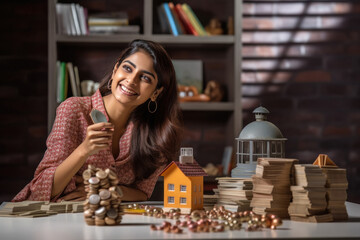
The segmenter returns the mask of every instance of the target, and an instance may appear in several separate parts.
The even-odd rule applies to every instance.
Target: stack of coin
[[[118,185],[118,180],[116,175],[113,171],[109,169],[103,170],[99,168],[95,168],[93,165],[88,165],[88,169],[83,172],[83,177],[85,186],[85,190],[87,193],[87,198],[84,204],[84,216],[85,220],[88,225],[95,225],[99,226],[110,225],[117,225],[121,223],[123,212],[120,204],[123,194],[120,187]]]

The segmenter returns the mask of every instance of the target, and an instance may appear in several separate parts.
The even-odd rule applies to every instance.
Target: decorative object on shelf
[[[193,86],[196,87],[198,93],[202,93],[203,87],[203,64],[201,60],[172,60],[172,62],[174,66],[177,81],[179,85],[189,86]]]
[[[205,94],[210,97],[210,101],[218,102],[222,100],[223,100],[224,94],[224,90],[223,86],[220,85],[220,83],[214,80],[212,80],[208,82],[204,91],[204,95]]]
[[[98,88],[100,83],[96,82],[92,80],[85,80],[81,81],[81,91],[83,96],[90,96],[95,93]]]
[[[180,151],[179,161],[173,161],[164,169],[160,175],[164,177],[164,212],[174,208],[179,208],[182,213],[189,213],[194,210],[203,208],[203,177],[207,175],[195,160],[193,157],[193,148],[181,148]]]
[[[255,172],[258,157],[259,158],[268,157],[281,158],[285,158],[285,144],[286,138],[284,138],[280,130],[272,123],[266,120],[266,116],[270,112],[264,107],[260,106],[253,111],[255,115],[256,121],[253,122],[244,127],[236,141],[237,141],[237,165],[232,171],[231,176],[241,178],[250,178]]]
[[[223,29],[222,29],[220,20],[216,18],[212,18],[209,23],[205,28],[206,32],[210,35],[222,35],[223,33]]]
[[[179,99],[180,102],[206,102],[210,101],[210,97],[205,94],[198,94],[198,92],[195,86],[188,86],[178,85]]]
[[[228,17],[227,26],[227,34],[230,35],[234,35],[234,18],[231,16]]]

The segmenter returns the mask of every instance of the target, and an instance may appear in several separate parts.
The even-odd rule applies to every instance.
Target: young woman
[[[179,105],[177,99],[177,87],[174,69],[170,58],[161,45],[154,42],[142,40],[134,40],[121,54],[110,77],[104,79],[96,93],[90,97],[73,97],[66,100],[58,107],[55,121],[51,132],[47,140],[47,149],[43,158],[36,170],[34,178],[12,201],[35,200],[53,201],[66,200],[84,200],[86,196],[83,185],[82,174],[89,164],[104,169],[109,168],[116,172],[124,195],[123,200],[135,201],[148,199],[151,195],[159,174],[170,161],[174,160],[180,146],[180,139],[182,127]],[[107,117],[108,123],[93,123],[90,116],[91,109],[96,109],[102,112]]]

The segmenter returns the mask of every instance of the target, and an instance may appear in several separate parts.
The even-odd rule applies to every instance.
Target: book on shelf
[[[183,26],[175,9],[175,7],[174,3],[170,2],[169,1],[168,5],[174,19],[175,24],[179,34],[186,34],[186,32]]]
[[[56,3],[56,19],[57,33],[65,35],[85,35],[88,33],[87,26],[87,18],[86,20],[87,10],[78,4],[72,3]]]
[[[124,26],[129,25],[128,15],[127,12],[123,11],[117,11],[115,12],[104,12],[90,15],[88,21],[89,26],[104,26],[102,25],[109,26],[107,25],[116,26]]]
[[[78,94],[77,85],[75,77],[74,67],[72,63],[71,62],[67,62],[69,63],[66,63],[67,70],[69,75],[69,78],[71,86],[72,95],[75,96],[79,96]]]
[[[195,29],[191,23],[190,20],[182,8],[181,4],[179,3],[175,5],[176,14],[177,12],[180,21],[184,27],[185,30],[187,34],[191,34],[195,36],[198,36],[199,34]]]
[[[168,3],[164,3],[160,4],[157,8],[158,16],[160,24],[160,28],[162,33],[170,33],[176,36],[183,34],[191,34],[197,36],[203,36],[207,35],[206,31],[196,15],[189,5],[185,3],[183,4],[170,2]]]
[[[163,3],[162,6],[163,10],[164,8],[165,15],[167,19],[167,21],[170,27],[171,32],[174,36],[178,36],[180,34],[176,25],[175,20],[169,7],[168,3]]]
[[[122,26],[114,25],[92,25],[94,26],[89,26],[89,32],[92,33],[99,33],[103,34],[105,33],[114,34],[119,33],[138,34],[140,31],[140,27],[137,25],[127,25]]]
[[[123,11],[117,11],[115,12],[104,12],[95,14],[91,14],[88,19],[89,33],[96,34],[133,34],[138,34],[140,31],[140,25],[129,25],[129,22],[127,13]]]
[[[81,96],[80,83],[78,71],[77,67],[75,66],[70,62],[63,62],[57,61],[56,65],[57,79],[57,102],[60,103],[64,101],[68,96]],[[71,90],[71,94],[67,93]]]
[[[191,23],[199,34],[199,36],[204,36],[208,35],[203,26],[192,9],[188,4],[185,3],[181,5],[182,7],[182,8],[188,17]]]

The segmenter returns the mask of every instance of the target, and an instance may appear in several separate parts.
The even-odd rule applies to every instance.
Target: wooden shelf
[[[234,103],[230,102],[184,102],[179,104],[182,110],[187,111],[233,111],[234,109]]]
[[[140,34],[108,35],[101,34],[97,35],[92,34],[90,35],[73,36],[65,35],[57,35],[55,40],[59,43],[127,43],[137,38],[146,39],[162,43],[173,44],[182,44],[195,45],[199,44],[204,45],[208,44],[223,45],[230,45],[234,44],[234,36],[223,35],[221,36],[207,36],[199,37],[187,35],[181,36],[175,36],[162,34],[154,35],[149,36]]]

